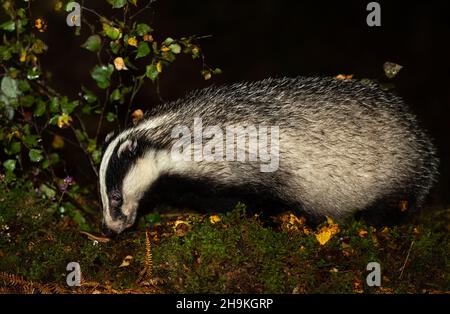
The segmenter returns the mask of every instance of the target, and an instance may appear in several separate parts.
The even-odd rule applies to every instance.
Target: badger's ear
[[[117,152],[117,156],[120,157],[124,156],[129,157],[131,157],[135,155],[137,150],[137,139],[128,139],[119,145]]]
[[[109,133],[108,133],[105,138],[104,142],[106,143],[110,141],[115,135],[115,133],[117,132],[113,131]]]
[[[103,142],[102,149],[102,156],[105,152],[107,147],[112,141],[115,137],[117,135],[115,131],[108,133]]]

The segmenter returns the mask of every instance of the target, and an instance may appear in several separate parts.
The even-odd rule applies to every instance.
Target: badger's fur
[[[276,199],[291,209],[299,209],[315,217],[330,216],[339,219],[357,212],[371,209],[374,217],[384,215],[383,208],[393,212],[399,211],[399,203],[406,200],[410,209],[421,205],[436,179],[438,162],[434,148],[428,136],[420,127],[416,118],[399,97],[382,91],[374,84],[364,84],[355,80],[344,81],[331,78],[298,78],[269,79],[252,83],[242,83],[196,91],[181,99],[161,105],[150,112],[141,122],[117,135],[108,136],[100,169],[100,190],[103,204],[104,226],[115,234],[134,224],[139,203],[161,178],[187,179],[199,182],[206,182],[213,192],[229,188],[254,193],[261,196]],[[272,172],[261,172],[260,161],[179,161],[171,158],[171,149],[179,139],[173,137],[172,130],[177,124],[192,127],[194,118],[201,118],[204,126],[234,126],[262,125],[279,127],[279,168]]]

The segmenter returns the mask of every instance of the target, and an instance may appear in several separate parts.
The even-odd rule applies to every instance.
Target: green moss
[[[154,277],[159,279],[158,288],[161,292],[192,293],[348,293],[360,292],[373,293],[383,292],[402,293],[449,290],[450,242],[448,228],[448,212],[429,212],[429,216],[423,215],[413,224],[398,226],[391,229],[377,230],[354,220],[339,226],[340,232],[322,246],[317,241],[314,232],[286,231],[279,225],[270,227],[258,218],[247,215],[241,203],[233,210],[222,216],[219,222],[211,223],[208,216],[186,216],[182,218],[191,228],[181,233],[174,232],[174,219],[164,218],[150,229],[156,234],[152,245]],[[65,284],[67,272],[65,268],[70,261],[80,262],[84,279],[110,285],[116,289],[135,288],[145,260],[145,222],[136,230],[124,234],[109,243],[96,243],[79,233],[79,226],[70,215],[61,216],[61,212],[48,210],[54,205],[40,198],[27,183],[9,189],[0,185],[2,198],[0,204],[0,271],[21,275],[28,279],[49,283]],[[380,262],[382,270],[382,289],[365,285],[366,265],[372,261]],[[134,261],[127,267],[119,267],[126,255],[134,256]],[[400,279],[401,269],[405,264],[404,269]]]

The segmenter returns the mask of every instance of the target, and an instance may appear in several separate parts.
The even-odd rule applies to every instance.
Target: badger
[[[298,210],[310,217],[321,219],[327,216],[339,220],[366,212],[368,220],[395,216],[407,207],[409,212],[421,206],[438,176],[438,159],[436,150],[426,131],[420,127],[418,120],[399,96],[381,90],[377,84],[364,81],[317,77],[298,77],[294,78],[271,78],[255,82],[210,87],[192,92],[180,99],[159,105],[149,111],[139,122],[117,134],[109,134],[104,141],[104,151],[99,172],[99,184],[103,210],[103,229],[106,234],[118,234],[135,223],[140,203],[167,178],[175,182],[199,183],[203,196],[224,192],[225,198],[230,191],[267,200],[273,200],[289,209]],[[171,191],[174,197],[184,189],[182,183]],[[201,125],[203,133],[195,132]],[[233,128],[236,132],[228,134]]]

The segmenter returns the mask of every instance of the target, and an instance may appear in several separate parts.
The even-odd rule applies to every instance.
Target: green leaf
[[[61,109],[63,113],[70,115],[75,109],[79,104],[79,102],[77,101],[73,101],[71,102],[67,101],[63,101],[61,104]]]
[[[29,69],[27,73],[27,78],[30,80],[34,80],[38,78],[41,74],[41,73],[39,69],[40,68],[34,67],[30,69]]]
[[[115,89],[111,94],[110,99],[112,101],[117,101],[121,99],[121,94],[119,89]]]
[[[42,151],[37,149],[31,149],[28,154],[31,161],[34,162],[40,162],[43,158]]]
[[[41,100],[37,103],[34,113],[35,118],[36,117],[39,117],[43,115],[45,113],[46,109],[46,102],[45,102]]]
[[[15,31],[15,22],[11,20],[12,21],[9,21],[5,22],[0,25],[0,29],[2,29],[2,30],[11,32]]]
[[[32,106],[34,103],[36,99],[35,98],[33,95],[28,95],[21,97],[20,102],[20,103],[24,108],[28,108]]]
[[[12,142],[9,147],[9,149],[6,149],[5,147],[5,153],[9,155],[14,155],[18,154],[21,150],[21,143],[19,142]]]
[[[54,153],[49,155],[49,160],[43,160],[42,163],[42,167],[43,169],[47,169],[50,166],[56,164],[60,161],[60,158],[58,154],[56,153]]]
[[[31,135],[26,135],[24,138],[24,142],[30,147],[34,147],[38,145],[38,141],[39,137],[37,135],[33,135],[29,134]]]
[[[142,42],[139,43],[138,46],[137,52],[136,59],[147,56],[150,52],[150,48],[147,42],[142,41]]]
[[[95,52],[99,50],[101,46],[102,41],[100,36],[98,35],[91,35],[81,47],[93,52]]]
[[[18,88],[18,84],[16,80],[8,76],[4,76],[1,82],[1,90],[3,94],[10,98],[15,99],[16,99],[20,92]]]
[[[176,44],[173,44],[169,45],[169,47],[172,52],[172,53],[177,54],[179,54],[181,51],[181,47],[180,45],[175,43]]]
[[[37,54],[41,54],[48,49],[47,45],[41,40],[39,39],[38,38],[32,46],[32,51]]]
[[[110,44],[111,52],[112,50],[113,54],[118,54],[121,47],[120,41],[111,41]]]
[[[158,72],[155,64],[151,64],[146,67],[146,76],[152,80],[153,81],[155,81],[159,74],[159,72]]]
[[[106,120],[109,122],[114,122],[115,118],[116,120],[116,115],[114,113],[110,112],[108,112],[106,116]]]
[[[93,92],[83,86],[81,87],[85,94],[83,96],[84,100],[89,104],[91,104],[97,101],[97,97],[96,96]]]
[[[24,93],[30,91],[31,89],[31,87],[27,80],[19,80],[18,85],[20,91]]]
[[[3,164],[4,168],[9,172],[13,172],[15,170],[16,166],[16,160],[10,159],[3,162]]]
[[[95,164],[100,164],[102,156],[102,154],[100,150],[97,149],[93,151],[91,155],[93,160]]]
[[[145,216],[145,221],[151,224],[153,224],[157,223],[161,221],[161,215],[158,213],[151,213]]]
[[[121,37],[121,33],[120,29],[117,28],[105,23],[103,27],[106,35],[108,37],[112,40],[116,40],[120,38]]]
[[[165,39],[163,43],[163,45],[168,46],[174,42],[174,39],[170,37],[169,37]]]
[[[96,66],[91,73],[91,77],[96,81],[99,88],[104,89],[105,89],[110,86],[110,79],[112,74],[114,70],[114,66],[112,64],[108,64],[107,66],[104,65],[100,66]]]
[[[215,68],[213,72],[213,74],[217,75],[222,73],[222,70],[219,68]]]
[[[57,97],[53,97],[50,102],[50,111],[53,113],[55,113],[59,111],[59,98]]]
[[[152,32],[153,31],[151,27],[148,25],[144,23],[141,23],[136,26],[136,32],[139,36],[143,36],[144,35]]]
[[[45,184],[41,184],[39,188],[40,192],[45,196],[47,197],[45,198],[51,199],[55,197],[56,195],[56,191],[52,188]]]
[[[125,6],[127,2],[127,0],[108,0],[108,4],[109,3],[111,4],[113,8],[121,8]]]

